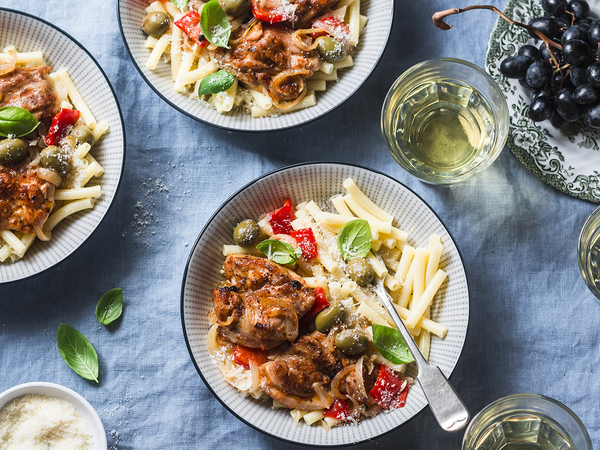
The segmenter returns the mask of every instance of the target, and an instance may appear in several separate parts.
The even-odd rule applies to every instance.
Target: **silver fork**
[[[449,381],[438,367],[432,365],[424,358],[394,306],[391,298],[385,289],[383,278],[376,277],[374,287],[380,301],[392,318],[414,358],[418,369],[417,380],[423,391],[433,414],[441,427],[446,431],[455,432],[465,427],[469,421],[470,415],[465,405]],[[376,254],[377,258],[383,263],[381,256]]]

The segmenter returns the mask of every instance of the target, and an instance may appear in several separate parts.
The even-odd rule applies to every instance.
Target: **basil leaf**
[[[12,135],[18,137],[26,135],[35,130],[39,126],[39,121],[28,111],[19,107],[10,106],[0,108],[0,135],[5,137]]]
[[[220,70],[208,76],[202,80],[198,89],[198,96],[210,94],[215,94],[224,91],[228,89],[233,85],[235,81],[235,77],[228,72],[224,70]]]
[[[188,4],[189,0],[171,0],[172,3],[177,6],[179,10],[183,12],[185,8]]]
[[[97,303],[95,312],[97,320],[102,324],[107,325],[119,318],[122,312],[123,302],[122,288],[114,288],[103,294]]]
[[[345,262],[351,259],[365,257],[369,252],[371,248],[372,239],[370,226],[366,220],[362,219],[356,219],[346,223],[342,228],[338,234],[338,247]]]
[[[205,4],[201,12],[200,25],[203,34],[209,42],[220,47],[229,48],[228,43],[231,32],[231,25],[225,13],[217,0],[211,0]]]
[[[298,256],[295,250],[291,245],[281,241],[273,239],[269,239],[261,242],[255,247],[260,251],[265,254],[267,258],[279,264],[295,264]]]
[[[98,359],[96,351],[84,335],[74,328],[66,324],[61,323],[58,328],[56,339],[59,351],[63,359],[70,368],[74,370],[77,374],[86,379],[98,382]]]
[[[399,331],[397,329],[372,323],[373,337],[373,342],[380,354],[394,364],[403,364],[413,362],[414,359]]]

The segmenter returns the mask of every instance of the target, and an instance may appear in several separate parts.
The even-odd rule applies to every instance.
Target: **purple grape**
[[[501,62],[500,69],[501,72],[505,77],[518,79],[525,78],[526,72],[529,67],[534,61],[530,58],[526,56],[510,56],[505,59]]]

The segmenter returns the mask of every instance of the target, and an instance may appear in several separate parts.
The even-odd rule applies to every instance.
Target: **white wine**
[[[405,153],[404,157],[420,172],[429,173],[450,177],[460,176],[472,170],[486,160],[487,152],[492,151],[495,131],[494,119],[489,106],[477,90],[464,84],[446,80],[434,80],[420,85],[407,94],[395,110],[391,110],[391,122],[399,149]]]
[[[541,414],[514,414],[501,418],[488,426],[486,430],[481,433],[479,439],[472,448],[476,450],[576,450],[569,436],[551,419]]]

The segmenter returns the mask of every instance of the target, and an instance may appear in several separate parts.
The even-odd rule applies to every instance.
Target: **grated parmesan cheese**
[[[5,405],[0,411],[0,450],[93,450],[92,436],[89,426],[70,402],[58,398],[36,394],[29,394],[17,398]]]

